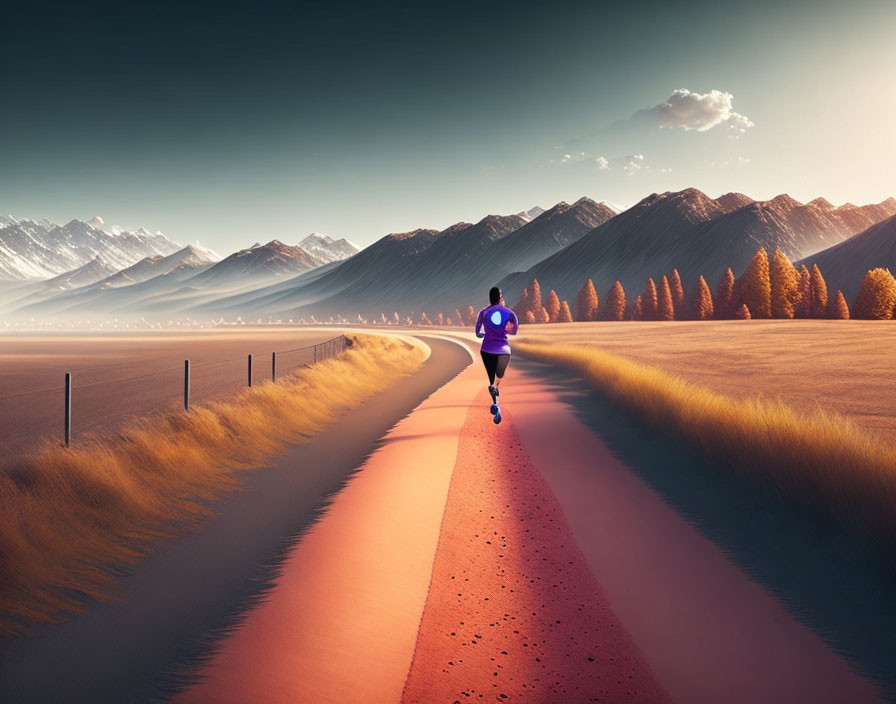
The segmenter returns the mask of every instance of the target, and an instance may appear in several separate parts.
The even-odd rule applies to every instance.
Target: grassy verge
[[[59,621],[68,611],[77,610],[85,596],[103,597],[114,581],[114,566],[136,561],[159,540],[182,532],[209,514],[211,501],[241,486],[241,472],[259,466],[289,443],[301,442],[337,420],[342,414],[416,370],[424,358],[424,350],[391,337],[355,336],[353,346],[342,355],[240,393],[226,401],[135,421],[112,441],[95,440],[71,449],[47,445],[0,480],[0,633],[18,633],[29,623]]]
[[[896,556],[896,450],[842,416],[819,409],[809,413],[799,413],[778,400],[733,399],[663,371],[591,347],[518,343],[514,349],[533,360],[561,364],[576,372],[600,392],[654,426],[686,440],[718,462],[764,482],[785,499],[832,518],[846,528],[869,537],[882,547],[892,565]]]

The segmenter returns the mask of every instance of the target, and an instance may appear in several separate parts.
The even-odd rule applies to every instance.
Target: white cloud
[[[742,134],[755,125],[748,117],[733,110],[733,97],[731,93],[715,90],[702,94],[684,89],[677,89],[664,103],[637,112],[635,117],[647,117],[657,121],[661,128],[679,129],[703,132],[720,125],[727,125],[731,133]]]
[[[649,170],[650,167],[644,167],[644,154],[635,154],[619,158],[616,161],[627,175],[631,175],[645,168]]]
[[[580,151],[563,153],[560,159],[551,161],[562,164],[581,164],[585,166],[592,166],[601,171],[614,171],[621,172],[627,175],[633,175],[638,172],[648,172],[671,173],[672,169],[667,167],[653,167],[647,164],[644,154],[633,154],[617,157],[608,158],[601,155],[595,155]]]
[[[584,163],[586,162],[594,164],[598,170],[608,170],[610,167],[610,162],[606,157],[598,155],[590,155],[585,152],[580,152],[564,153],[558,162],[562,164],[569,163]]]

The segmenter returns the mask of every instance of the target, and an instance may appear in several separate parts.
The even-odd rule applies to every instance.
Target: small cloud
[[[598,155],[591,155],[580,151],[580,152],[564,153],[558,161],[562,164],[571,163],[591,163],[595,164],[598,170],[606,170],[610,169],[610,162],[606,157]]]
[[[727,125],[730,131],[736,135],[742,134],[755,125],[748,117],[734,111],[732,93],[715,90],[702,94],[685,89],[678,89],[663,103],[638,111],[632,118],[648,118],[657,122],[660,128],[704,132],[720,125]]]
[[[628,175],[632,175],[637,172],[645,168],[649,171],[650,166],[644,167],[644,154],[633,154],[617,159],[618,166]]]
[[[749,164],[751,161],[750,157],[738,156],[737,157],[726,159],[722,161],[709,161],[704,163],[711,167],[721,168],[743,166]]]
[[[614,171],[621,172],[627,175],[633,175],[638,172],[648,172],[671,173],[672,169],[667,167],[655,167],[648,165],[644,154],[633,154],[617,157],[608,158],[601,155],[590,154],[586,152],[577,151],[565,153],[558,159],[552,160],[552,163],[567,164],[580,164],[584,167],[593,167],[601,171]]]

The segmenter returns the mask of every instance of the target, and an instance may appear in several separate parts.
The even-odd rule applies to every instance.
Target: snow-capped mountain
[[[13,279],[46,279],[72,271],[92,261],[97,255],[101,255],[105,263],[115,269],[122,269],[148,256],[164,256],[178,251],[181,247],[160,233],[150,233],[142,227],[133,232],[110,233],[94,225],[103,223],[100,218],[92,218],[93,224],[75,219],[61,226],[45,221],[20,220],[5,215],[0,231],[0,278]]]
[[[337,240],[317,232],[313,232],[298,243],[298,247],[327,263],[349,258],[358,252],[359,248],[344,238]]]

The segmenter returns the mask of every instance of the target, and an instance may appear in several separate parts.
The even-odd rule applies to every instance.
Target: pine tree
[[[525,288],[520,298],[513,307],[514,312],[515,312],[520,320],[528,322],[526,313],[532,310],[532,304],[528,287]]]
[[[820,318],[825,316],[827,310],[828,300],[828,295],[826,283],[821,273],[816,264],[813,264],[810,274],[810,295],[809,312],[810,316]]]
[[[455,309],[453,318],[456,322],[456,324],[461,326],[465,324],[464,319],[459,309]]]
[[[713,302],[710,289],[702,275],[698,278],[698,281],[694,297],[694,317],[698,320],[708,320],[713,318]]]
[[[546,309],[548,316],[548,322],[554,323],[558,322],[561,304],[559,298],[554,290],[552,289],[549,294]]]
[[[652,278],[649,278],[644,290],[641,295],[642,301],[642,320],[656,320],[659,314],[658,297],[656,286]]]
[[[448,326],[452,326],[455,324],[450,316],[445,319],[445,324]]]
[[[467,317],[466,321],[468,325],[475,325],[478,315],[473,305],[469,305],[467,311]]]
[[[599,309],[599,300],[592,279],[589,278],[578,292],[575,302],[575,320],[581,322],[597,320]]]
[[[795,299],[795,312],[794,317],[799,318],[806,318],[810,316],[811,293],[811,275],[805,264],[801,266],[799,273],[800,278]]]
[[[674,268],[669,281],[671,291],[674,310],[677,318],[683,316],[686,308],[686,296],[678,270]]]
[[[714,311],[716,319],[730,319],[734,317],[735,310],[734,305],[734,298],[735,278],[731,269],[728,268],[719,283],[714,303]]]
[[[567,301],[563,300],[561,303],[557,322],[564,323],[573,322],[571,312]]]
[[[896,281],[888,269],[876,268],[867,272],[863,280],[855,302],[852,308],[852,317],[858,319],[867,319],[888,320],[893,319],[896,302]]]
[[[799,274],[787,256],[777,248],[773,256],[770,270],[771,288],[771,307],[772,317],[777,318],[789,319],[794,317],[796,300],[798,295]]]
[[[437,323],[440,327],[444,325],[444,316],[442,312],[437,313]]]
[[[535,314],[530,310],[525,311],[525,322],[532,324],[536,323]]]
[[[675,319],[675,310],[672,295],[668,279],[665,275],[662,277],[658,295],[658,319],[662,320],[671,321]]]
[[[840,290],[837,290],[836,295],[832,300],[830,316],[835,319],[850,319],[850,314],[849,309],[844,296]]]
[[[432,325],[432,323],[430,319],[424,311],[421,315],[420,324],[423,325]]]
[[[539,282],[533,278],[528,289],[528,310],[532,310],[535,317],[536,322],[541,323],[545,323],[549,322],[549,316],[544,306]]]
[[[636,298],[633,304],[631,315],[631,319],[637,321],[643,320],[643,311],[642,298],[640,293]]]
[[[746,304],[742,304],[738,310],[736,311],[735,318],[739,320],[747,320],[751,319],[751,314],[749,309]]]
[[[607,320],[611,320],[620,321],[624,319],[626,310],[626,298],[624,290],[620,282],[616,280],[607,295],[605,304],[602,308],[603,318]]]
[[[760,248],[737,283],[736,290],[736,296],[738,303],[746,305],[750,313],[751,318],[769,318],[771,314],[771,293],[768,256],[765,248]]]

